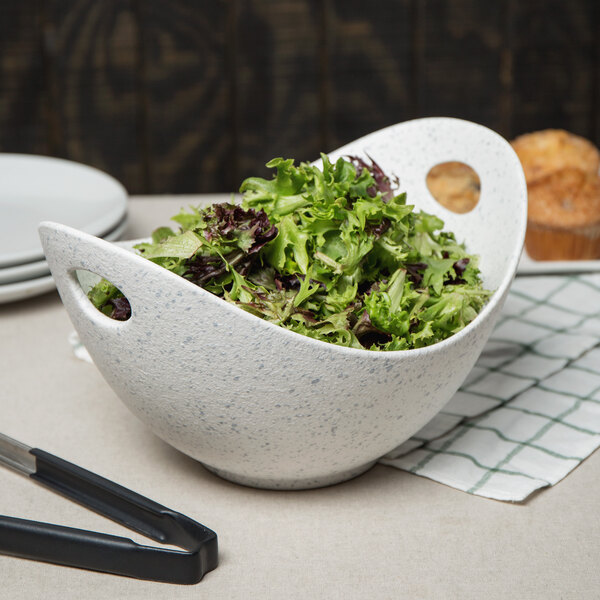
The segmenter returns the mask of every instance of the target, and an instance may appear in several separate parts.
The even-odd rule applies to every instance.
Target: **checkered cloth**
[[[562,479],[600,445],[600,274],[520,277],[515,280],[498,324],[476,365],[461,388],[441,412],[416,435],[379,461],[473,494],[506,501],[522,501],[538,488],[553,485]]]

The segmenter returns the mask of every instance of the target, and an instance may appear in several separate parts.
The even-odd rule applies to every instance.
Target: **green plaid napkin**
[[[416,435],[383,458],[380,462],[417,474],[473,494],[506,501],[522,501],[538,488],[553,485],[562,479],[600,445],[600,274],[520,277],[515,280],[498,324],[476,365],[461,388],[441,412]]]

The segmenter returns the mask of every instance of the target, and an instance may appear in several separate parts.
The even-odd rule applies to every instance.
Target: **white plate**
[[[569,274],[591,272],[600,272],[600,260],[559,261],[538,261],[530,258],[524,249],[516,273],[517,276],[523,275],[564,274]]]
[[[0,285],[19,282],[49,274],[49,269],[46,260],[40,260],[19,265],[1,268],[0,266]]]
[[[42,277],[14,283],[5,284],[0,286],[0,304],[2,304],[33,297],[52,291],[55,287],[55,283],[52,275],[47,275]]]
[[[14,266],[43,259],[43,251],[38,237],[37,226],[41,221],[51,220],[71,225],[98,237],[109,231],[124,218],[127,202],[127,192],[120,183],[108,175],[94,168],[65,160],[40,156],[12,154],[0,154],[0,267]]]
[[[33,297],[46,293],[54,289],[55,285],[52,276],[43,274],[43,276],[28,279],[4,284],[0,284],[0,304],[10,303],[15,301]],[[122,235],[126,228],[127,224],[127,217],[118,226],[103,237],[108,241],[115,241]],[[46,271],[48,271],[46,261],[41,261],[46,267]]]
[[[50,273],[46,260],[41,260],[10,267],[0,268],[0,286],[10,283],[14,283],[27,280],[32,279],[46,275]],[[102,236],[105,240],[112,241],[117,240],[123,233],[127,225],[127,218],[125,217],[117,226],[106,234]]]

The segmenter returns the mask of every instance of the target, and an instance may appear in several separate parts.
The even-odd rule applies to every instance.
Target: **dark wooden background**
[[[245,176],[265,173],[264,163],[275,155],[310,160],[370,131],[414,117],[434,115],[457,116],[485,124],[509,138],[523,132],[550,127],[562,127],[600,143],[600,2],[594,0],[141,0],[10,0],[0,3],[0,151],[56,155],[96,166],[119,178],[131,193],[192,193],[236,190]]]

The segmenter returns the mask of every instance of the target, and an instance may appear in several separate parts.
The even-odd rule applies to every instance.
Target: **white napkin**
[[[537,276],[516,278],[498,324],[482,355],[460,390],[437,416],[412,438],[381,459],[381,463],[417,474],[473,494],[506,501],[522,501],[538,488],[554,485],[568,474],[600,445],[600,274],[573,276]]]
[[[505,501],[522,501],[537,489],[557,484],[600,445],[600,274],[587,275],[522,277],[515,280],[498,324],[476,365],[461,388],[440,413],[413,437],[381,459],[380,463],[402,469],[472,494]],[[74,332],[69,339],[78,358],[93,362]]]

